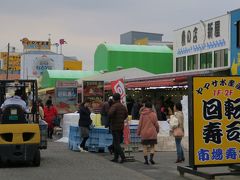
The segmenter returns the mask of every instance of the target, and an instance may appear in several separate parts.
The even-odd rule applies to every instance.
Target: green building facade
[[[97,48],[95,52],[94,59],[94,71],[116,71],[119,67],[124,68],[130,68],[134,67],[156,74],[169,73],[173,72],[173,53],[171,49],[166,46],[155,46],[133,45],[124,45],[100,44]]]

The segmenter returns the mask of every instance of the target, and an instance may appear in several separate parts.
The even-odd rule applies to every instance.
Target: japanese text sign
[[[211,51],[213,51],[221,49],[229,48],[229,14],[223,16],[204,21],[201,21],[195,24],[179,29],[175,31],[174,52],[175,57],[179,57],[193,55],[199,53],[203,53]]]
[[[240,163],[240,77],[236,77],[193,77],[193,128],[194,128],[192,136],[193,136],[193,158],[195,166],[204,165],[216,165],[231,164]]]
[[[21,40],[25,51],[27,49],[31,50],[35,49],[42,50],[50,50],[51,46],[51,44],[50,40],[46,41],[35,41],[29,40],[28,38],[24,38]]]

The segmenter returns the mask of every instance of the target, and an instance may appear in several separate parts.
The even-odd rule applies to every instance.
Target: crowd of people
[[[157,116],[158,121],[167,121],[167,116],[169,116],[168,108],[170,107],[172,110],[174,106],[174,103],[170,97],[165,100],[164,101],[164,97],[159,98],[153,102],[153,100],[148,98],[140,98],[135,100],[130,96],[129,98],[128,96],[127,107],[129,115],[131,115],[133,120],[139,120],[140,116],[140,111],[141,107],[143,107],[146,102],[151,102],[152,104],[152,108],[156,114]]]
[[[161,101],[157,101],[154,106],[150,100],[137,101],[133,104],[131,108],[127,107],[120,102],[120,94],[116,93],[110,96],[106,102],[104,102],[100,111],[101,117],[101,123],[104,127],[109,128],[109,132],[111,132],[113,137],[113,142],[108,148],[110,153],[115,155],[111,162],[118,162],[122,163],[126,161],[126,158],[122,149],[120,145],[123,141],[124,122],[126,121],[130,110],[131,110],[132,119],[136,119],[139,120],[139,123],[137,131],[137,135],[141,137],[141,143],[143,147],[144,164],[155,164],[154,158],[156,143],[157,145],[157,135],[160,129],[158,121],[162,120],[166,121],[168,119],[170,125],[171,123],[171,119],[175,117],[178,121],[173,128],[171,126],[170,135],[174,136],[176,144],[177,154],[177,158],[176,163],[182,162],[185,160],[181,143],[182,137],[184,136],[184,132],[183,123],[184,119],[182,111],[182,106],[180,102],[175,104],[169,99],[163,103]],[[79,125],[81,129],[81,134],[82,142],[80,146],[81,150],[88,150],[85,146],[86,141],[89,137],[89,132],[92,121],[90,117],[91,112],[90,107],[91,101],[87,100],[81,104],[78,112],[80,113]],[[183,133],[182,135],[174,135],[177,133],[174,133],[176,129],[179,130],[180,128]]]
[[[126,161],[126,157],[120,144],[123,142],[124,123],[128,117],[129,111],[131,111],[132,119],[138,119],[139,123],[137,131],[137,135],[141,137],[141,143],[143,147],[144,164],[148,165],[150,163],[155,165],[154,157],[155,151],[155,147],[157,143],[157,135],[159,132],[159,125],[158,121],[168,120],[170,127],[170,135],[174,136],[177,150],[177,158],[176,163],[183,162],[185,159],[181,142],[182,138],[184,135],[184,118],[182,110],[182,106],[179,102],[174,104],[169,98],[164,104],[161,100],[157,101],[154,106],[151,101],[147,100],[142,101],[138,100],[132,104],[132,107],[127,106],[127,107],[120,102],[121,98],[120,94],[115,93],[104,103],[100,111],[101,117],[101,123],[105,128],[109,128],[109,132],[112,134],[113,140],[112,144],[108,148],[111,154],[114,153],[114,158],[110,161],[114,162],[118,162],[122,163]],[[80,128],[81,135],[82,140],[79,148],[83,151],[87,151],[86,143],[89,137],[89,133],[92,123],[91,116],[91,101],[88,99],[80,104],[78,112],[80,116],[78,124]],[[44,105],[41,99],[38,100],[39,117],[40,121],[46,121],[48,128],[48,138],[53,139],[53,129],[56,124],[56,120],[58,116],[57,108],[53,105],[51,95]],[[27,112],[28,110],[26,102],[21,99],[20,91],[16,90],[15,95],[12,97],[5,100],[1,107],[3,109],[10,104],[18,104]]]

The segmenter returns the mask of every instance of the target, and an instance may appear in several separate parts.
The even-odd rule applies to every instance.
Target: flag
[[[60,45],[67,44],[67,43],[64,39],[60,39],[59,42]]]
[[[111,86],[113,94],[114,93],[119,93],[121,97],[121,104],[122,102],[125,106],[126,104],[126,94],[125,90],[124,81],[123,79],[119,79],[115,81],[111,81]]]

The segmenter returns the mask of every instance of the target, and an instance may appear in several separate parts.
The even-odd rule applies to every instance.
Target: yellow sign
[[[139,45],[148,45],[149,41],[148,43],[148,38],[146,37],[147,38],[138,39],[134,41],[134,44]]]
[[[20,69],[20,61],[21,57],[19,53],[10,53],[9,57],[9,61],[8,70],[19,71]],[[3,61],[3,70],[6,70],[7,68],[7,61],[8,53],[6,52],[1,52],[0,55],[0,59],[4,60]]]
[[[194,77],[193,80],[193,132],[194,139],[193,146],[193,158],[195,166],[204,165],[214,165],[231,164],[240,163],[240,93],[240,77],[236,77]]]
[[[76,61],[68,60],[64,60],[64,70],[82,70],[82,61],[78,61],[74,60]]]
[[[50,50],[51,48],[51,44],[50,40],[48,41],[31,41],[26,38],[23,38],[21,41],[24,47],[24,50]]]

